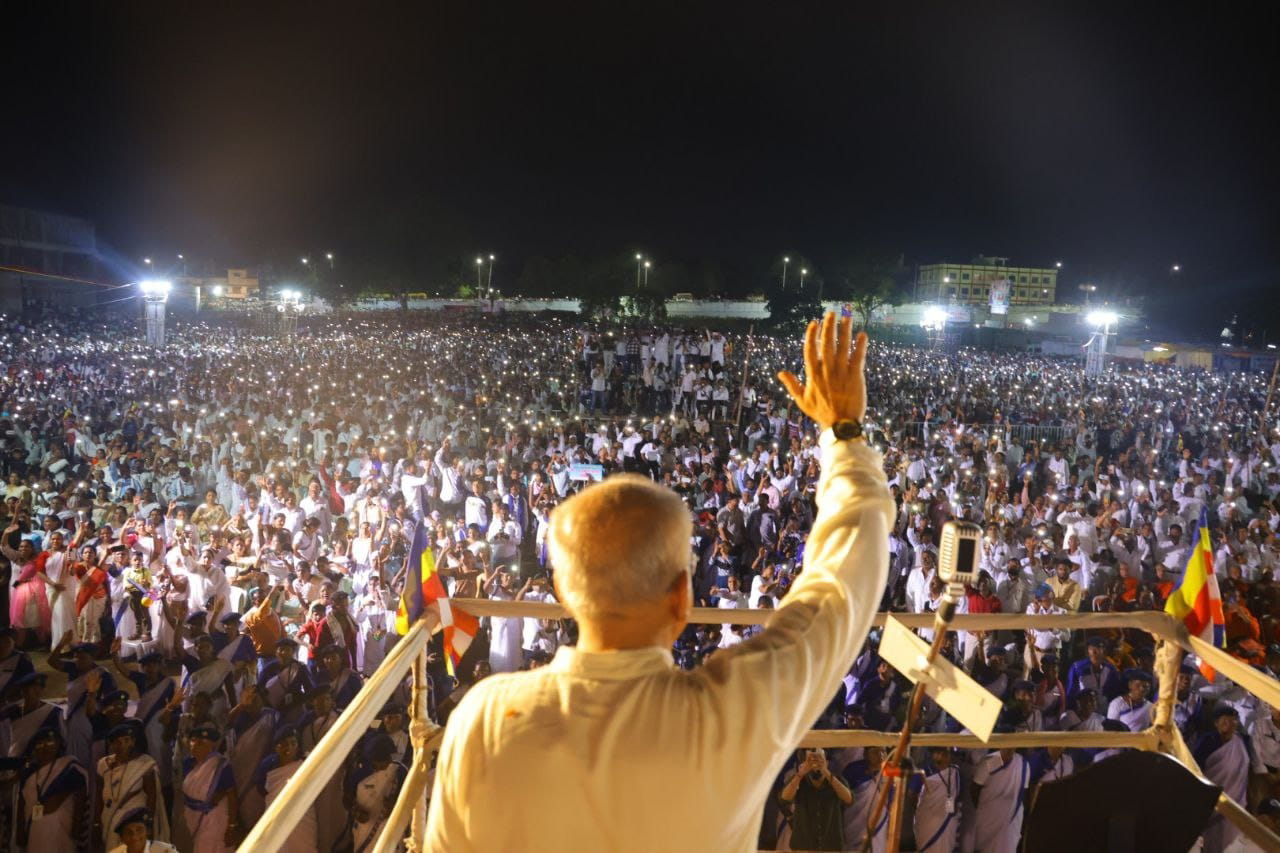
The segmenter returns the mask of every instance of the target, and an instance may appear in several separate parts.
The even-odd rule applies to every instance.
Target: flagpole
[[[1275,361],[1270,379],[1265,403],[1259,417],[1259,433],[1265,438],[1265,432],[1266,420],[1272,400],[1277,378],[1277,371],[1280,371],[1280,356]]]
[[[750,324],[748,336],[744,349],[744,357],[742,379],[740,386],[740,391],[735,421],[738,442],[741,443],[743,432],[742,417],[749,366],[749,362],[753,339],[754,324]]]

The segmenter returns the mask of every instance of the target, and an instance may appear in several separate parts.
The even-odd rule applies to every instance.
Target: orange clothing
[[[1239,641],[1248,640],[1259,641],[1261,637],[1261,630],[1257,619],[1242,604],[1232,608],[1227,608],[1225,615],[1225,635],[1228,645]]]
[[[284,625],[280,616],[271,607],[270,598],[261,605],[250,609],[243,618],[243,625],[245,633],[251,640],[258,656],[268,656],[274,654],[277,643],[284,637]]]
[[[1124,582],[1124,588],[1121,597],[1122,600],[1131,603],[1136,601],[1140,584],[1136,578],[1131,577],[1123,578]]]

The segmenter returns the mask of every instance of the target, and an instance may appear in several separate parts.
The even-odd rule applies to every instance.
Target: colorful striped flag
[[[1220,591],[1213,566],[1213,558],[1208,526],[1208,511],[1202,507],[1200,517],[1192,528],[1190,540],[1192,545],[1183,567],[1183,574],[1178,587],[1172,591],[1165,605],[1165,611],[1183,622],[1190,634],[1221,648],[1225,646],[1225,620]],[[1216,674],[1211,666],[1201,660],[1200,671],[1211,682]]]
[[[442,628],[447,668],[452,675],[479,628],[478,620],[475,616],[462,610],[454,611],[441,577],[436,570],[433,553],[428,536],[428,524],[422,523],[416,525],[407,564],[404,589],[401,596],[396,617],[396,630],[401,636],[434,605]]]

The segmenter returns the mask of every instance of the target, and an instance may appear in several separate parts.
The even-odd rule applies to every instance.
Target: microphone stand
[[[900,846],[906,789],[903,765],[906,759],[912,733],[925,696],[925,682],[922,678],[915,683],[904,723],[893,751],[882,764],[881,774],[891,782],[879,789],[868,818],[867,831],[861,846],[861,853],[869,853],[875,831],[881,821],[886,807],[890,807],[886,853],[897,853]],[[932,665],[945,642],[948,629],[954,615],[959,597],[964,594],[964,583],[952,580],[947,586],[935,615],[935,635],[927,653],[924,663],[926,669]],[[889,791],[893,791],[893,804],[888,806]]]

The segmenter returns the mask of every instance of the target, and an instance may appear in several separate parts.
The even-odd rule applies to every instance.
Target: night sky
[[[1064,261],[1064,294],[1085,280],[1152,297],[1166,312],[1211,303],[1214,315],[1264,304],[1280,264],[1274,27],[1259,4],[1181,10],[1156,4],[1121,11],[1041,4],[914,4],[894,12],[850,11],[867,4],[467,3],[439,4],[238,4],[240,11],[193,12],[175,4],[66,4],[63,12],[6,8],[5,127],[0,134],[0,201],[91,217],[103,243],[126,257],[182,252],[234,265],[333,251],[352,263],[401,254],[426,278],[481,251],[498,253],[500,273],[513,274],[530,255],[629,253],[714,260],[740,272],[766,268],[781,253],[804,254],[821,270],[860,250],[903,255],[909,264],[996,254],[1030,266]]]

